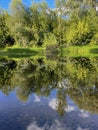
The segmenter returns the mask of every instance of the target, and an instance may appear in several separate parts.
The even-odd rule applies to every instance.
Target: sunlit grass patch
[[[76,56],[74,57],[79,56],[97,56],[98,58],[98,45],[92,46],[84,45],[86,46],[70,46],[62,49],[62,54],[65,56],[71,56],[73,57]]]

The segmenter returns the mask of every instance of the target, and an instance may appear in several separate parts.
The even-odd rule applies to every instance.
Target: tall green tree
[[[7,25],[7,21],[6,23],[8,17],[9,17],[8,13],[2,10],[0,10],[0,47],[10,46],[14,44],[14,40],[10,33],[10,31]]]
[[[14,36],[14,37],[16,41],[16,43],[17,43],[21,46],[27,46],[31,39],[32,39],[32,35],[30,27],[31,27],[30,11],[29,8],[25,7],[22,2],[21,0],[12,0],[10,4],[10,8],[11,16],[9,20],[9,28],[11,28],[11,31]]]

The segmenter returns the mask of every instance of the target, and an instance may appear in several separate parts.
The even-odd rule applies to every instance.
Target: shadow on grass
[[[5,50],[0,51],[0,56],[6,56],[10,58],[25,58],[37,55],[41,54],[41,50],[37,49],[21,48],[8,48]]]
[[[28,53],[30,54],[19,54],[15,53],[17,54],[8,54],[8,57],[11,58],[27,58],[32,56],[32,54]],[[33,56],[35,55],[37,54],[33,54]]]
[[[38,51],[36,50],[32,50],[28,48],[8,48],[7,51],[9,53],[18,54],[19,53],[23,54],[22,53],[26,54],[29,53],[29,54],[34,53],[38,53]]]
[[[92,48],[94,49],[90,49],[90,53],[94,54],[98,54],[98,48]]]

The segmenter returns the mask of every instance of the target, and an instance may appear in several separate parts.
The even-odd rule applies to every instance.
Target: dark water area
[[[44,57],[40,58],[36,56],[37,57],[17,59],[13,58],[0,58],[0,130],[98,130],[98,58],[90,57],[92,58],[84,57],[77,57],[73,58],[69,57],[62,58]]]

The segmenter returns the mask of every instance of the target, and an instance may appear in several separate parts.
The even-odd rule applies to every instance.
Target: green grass
[[[16,57],[16,58],[20,57],[18,58],[30,57],[36,55],[40,55],[47,54],[46,49],[41,47],[40,48],[36,47],[32,48],[28,47],[26,48],[15,46],[11,47],[3,48],[0,48],[0,56]],[[84,45],[86,46],[71,46],[64,48],[62,48],[59,52],[59,57],[60,55],[72,57],[86,56],[89,57],[87,56],[92,57],[90,56],[94,57],[98,57],[98,45],[92,46]],[[57,54],[52,54],[55,55]]]
[[[43,53],[45,49],[40,47],[41,48],[30,48],[16,47],[8,47],[6,48],[0,48],[0,54],[6,54],[4,53],[9,54],[23,54],[21,55],[25,54],[23,55],[28,54],[33,54],[31,55],[39,53]]]
[[[62,52],[63,56],[77,57],[80,56],[89,56],[90,58],[90,56],[94,57],[98,57],[98,45],[93,46],[89,46],[85,45],[86,46],[70,46],[62,49]]]
[[[30,54],[41,53],[42,51],[42,49],[37,49],[33,48],[35,49],[25,48],[8,48],[7,50],[7,54],[8,53],[12,54],[10,53],[15,54]]]
[[[0,55],[6,55],[7,53],[7,49],[5,48],[0,48]]]
[[[37,47],[33,48],[27,48],[29,47],[26,48],[15,46],[12,47],[0,48],[0,57],[15,58],[20,58],[18,59],[30,57],[34,56],[32,57],[38,56],[42,56],[44,54],[45,50],[45,48],[40,48],[42,47],[38,48],[40,47],[35,48]]]

